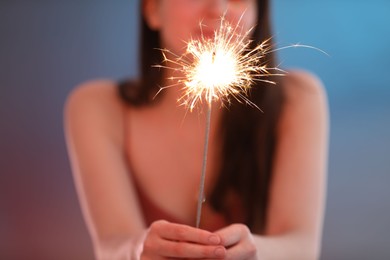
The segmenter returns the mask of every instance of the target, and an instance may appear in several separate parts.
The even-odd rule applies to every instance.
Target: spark
[[[188,107],[192,112],[196,105],[205,101],[210,105],[215,101],[220,101],[223,106],[226,103],[231,103],[231,99],[233,98],[242,103],[248,104],[262,110],[248,98],[251,87],[255,81],[262,81],[274,84],[274,82],[266,79],[267,76],[274,75],[284,75],[283,70],[276,68],[269,68],[264,60],[266,54],[272,51],[269,39],[256,46],[255,48],[251,48],[252,40],[249,39],[253,28],[243,33],[243,28],[239,26],[241,19],[234,27],[222,17],[219,28],[214,31],[214,37],[210,38],[204,37],[202,32],[200,39],[192,39],[187,43],[187,47],[185,52],[182,56],[178,56],[169,50],[165,49],[162,50],[165,65],[155,65],[158,67],[170,69],[181,72],[182,76],[170,78],[177,82],[173,85],[162,87],[158,93],[164,89],[178,85],[182,85],[184,91],[182,96],[178,100],[180,104]],[[203,25],[200,23],[201,30]],[[173,59],[167,57],[174,57]]]

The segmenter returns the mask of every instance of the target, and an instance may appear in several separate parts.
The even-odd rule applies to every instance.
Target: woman
[[[302,71],[291,71],[281,79],[271,79],[279,83],[275,86],[259,83],[254,85],[249,99],[265,112],[234,102],[227,108],[213,109],[205,192],[206,200],[203,207],[200,229],[194,228],[199,179],[202,164],[205,116],[205,108],[200,105],[199,112],[187,113],[187,108],[178,105],[176,101],[182,94],[180,85],[166,89],[153,99],[160,87],[173,84],[167,79],[183,75],[174,70],[158,70],[152,66],[162,62],[160,49],[165,48],[180,56],[185,49],[185,40],[202,37],[198,22],[202,21],[204,37],[211,37],[213,31],[218,28],[222,14],[235,26],[241,18],[240,25],[245,31],[254,26],[252,38],[258,43],[271,37],[267,0],[143,0],[141,6],[142,13],[141,72],[139,81],[115,82],[103,80],[84,83],[71,94],[66,105],[65,117],[67,141],[76,184],[85,219],[92,238],[97,258],[102,259],[301,259],[315,259],[319,257],[325,193],[328,127],[326,98],[320,82],[314,76]],[[269,53],[265,59],[270,66],[276,62]]]

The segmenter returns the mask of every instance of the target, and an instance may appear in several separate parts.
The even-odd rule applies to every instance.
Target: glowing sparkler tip
[[[172,68],[168,66],[166,68],[180,71],[184,77],[177,82],[184,85],[184,93],[180,100],[181,104],[187,106],[192,110],[200,101],[204,100],[210,104],[214,101],[221,101],[222,104],[230,99],[231,96],[239,101],[256,106],[246,97],[250,88],[254,81],[267,81],[260,78],[270,74],[270,68],[263,64],[262,60],[268,51],[268,41],[264,41],[253,49],[250,49],[251,41],[249,38],[250,30],[242,33],[242,28],[238,25],[234,27],[222,17],[219,29],[215,30],[213,38],[206,38],[202,36],[200,39],[190,40],[187,44],[186,53],[173,60],[169,59],[166,53],[173,54],[171,51],[163,50],[164,62],[175,64]]]

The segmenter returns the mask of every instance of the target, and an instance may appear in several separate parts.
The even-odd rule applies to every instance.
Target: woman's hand
[[[224,259],[241,260],[241,259],[250,260],[254,260],[258,259],[257,256],[257,248],[255,244],[254,239],[249,229],[246,225],[240,224],[233,224],[222,229],[215,232],[214,234],[219,235],[222,241],[221,244],[227,249],[226,254]]]
[[[146,234],[141,255],[141,260],[152,259],[168,259],[172,258],[187,259],[223,259],[226,254],[226,250],[222,244],[221,246],[221,238],[216,234],[196,228],[184,225],[176,224],[161,220],[152,223]]]

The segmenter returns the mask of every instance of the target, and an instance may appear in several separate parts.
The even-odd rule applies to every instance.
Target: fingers
[[[229,226],[215,232],[213,233],[220,236],[222,241],[221,242],[222,246],[228,247],[232,246],[240,242],[244,236],[248,236],[246,235],[251,233],[247,226],[240,224],[234,224]]]
[[[210,232],[196,228],[184,225],[171,223],[164,221],[158,221],[152,224],[151,228],[155,228],[157,232],[160,237],[169,240],[178,241],[182,241],[200,244],[207,245],[218,245],[222,242],[219,236]]]
[[[158,250],[160,255],[165,257],[184,258],[203,258],[201,259],[207,258],[211,259],[222,258],[226,255],[226,249],[222,246],[212,246],[195,244],[184,242],[178,242],[166,240],[162,240],[158,246]]]
[[[229,260],[248,259],[256,259],[257,255],[257,248],[254,242],[253,237],[248,227],[242,224],[234,224],[220,230],[214,233],[221,236],[222,244],[227,249],[225,259]]]
[[[142,256],[152,259],[181,258],[200,259],[198,258],[207,259],[218,259],[223,258],[226,254],[226,249],[220,244],[221,240],[219,236],[210,232],[184,225],[176,224],[165,221],[156,221],[150,226],[143,244]]]

